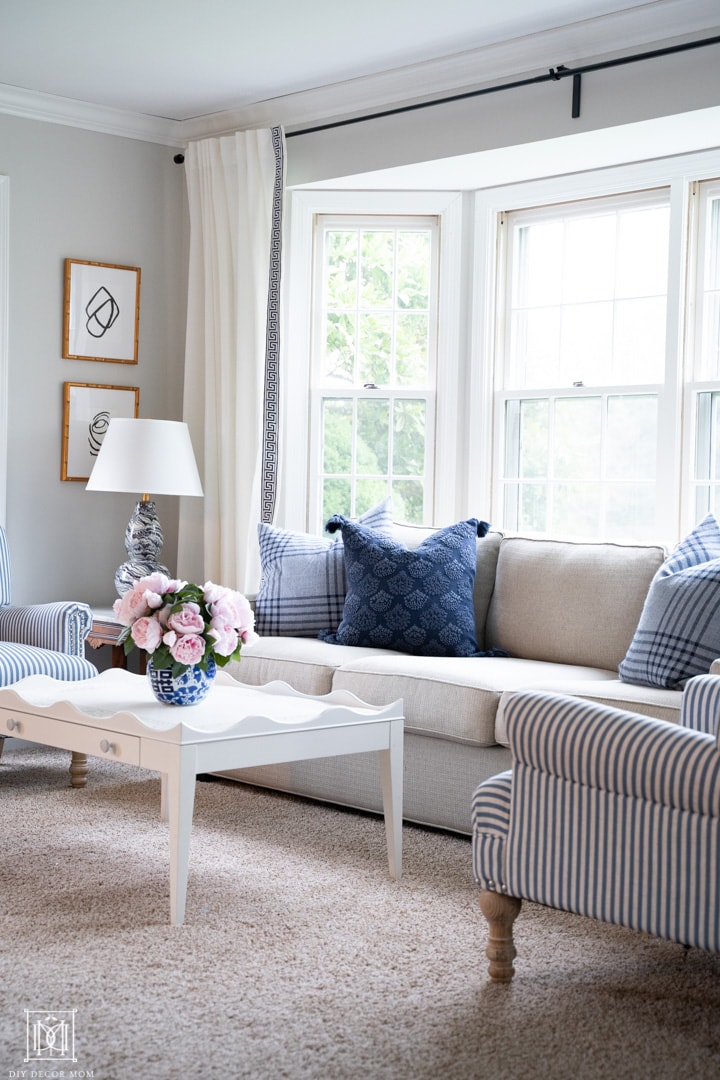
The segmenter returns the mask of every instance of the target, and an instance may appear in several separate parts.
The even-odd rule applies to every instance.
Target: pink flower
[[[192,602],[187,602],[182,605],[181,610],[170,615],[166,622],[169,629],[174,630],[180,635],[189,634],[199,635],[203,633],[205,629],[205,623],[200,611],[199,605]]]
[[[217,619],[231,625],[239,631],[254,627],[254,616],[249,603],[245,596],[236,591],[216,586],[211,582],[207,582],[203,588],[205,601],[213,620]]]
[[[207,636],[213,639],[213,651],[219,655],[224,656],[231,656],[236,649],[238,644],[238,633],[236,629],[230,625],[217,618],[213,618]]]
[[[259,640],[259,635],[251,628],[241,631],[239,636],[242,644],[250,646]]]
[[[135,644],[139,648],[144,649],[149,653],[153,653],[161,641],[162,634],[162,630],[158,621],[155,617],[141,617],[132,625],[130,633]]]
[[[145,590],[139,582],[120,598],[114,602],[113,609],[118,621],[125,626],[130,626],[139,618],[149,615],[149,608],[145,596]]]
[[[186,665],[196,665],[202,658],[205,651],[205,643],[203,639],[195,634],[188,633],[179,635],[170,650],[173,659],[178,663]]]

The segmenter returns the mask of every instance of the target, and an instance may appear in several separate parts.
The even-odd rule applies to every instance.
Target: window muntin
[[[311,438],[311,496],[315,526],[320,527],[331,513],[360,514],[388,494],[392,494],[395,518],[415,523],[427,522],[431,516],[434,454],[438,228],[436,218],[335,218],[320,215],[316,221],[315,274],[315,359],[313,383],[313,434]]]

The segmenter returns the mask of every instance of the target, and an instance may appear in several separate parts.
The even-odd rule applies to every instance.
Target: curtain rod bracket
[[[581,83],[582,77],[581,73],[577,72],[573,75],[572,102],[572,109],[571,114],[572,118],[578,118],[580,114]]]

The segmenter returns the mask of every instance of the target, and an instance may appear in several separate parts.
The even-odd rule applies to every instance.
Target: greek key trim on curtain
[[[273,191],[270,258],[268,292],[262,451],[262,492],[261,521],[266,524],[272,524],[277,494],[279,451],[280,346],[280,311],[284,182],[284,141],[282,128],[274,126],[271,130],[273,150],[275,157],[275,181]]]

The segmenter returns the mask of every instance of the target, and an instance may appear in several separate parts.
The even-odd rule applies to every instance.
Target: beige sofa
[[[504,723],[504,695],[521,688],[547,688],[676,722],[679,717],[681,692],[621,683],[617,671],[635,632],[651,580],[667,553],[662,546],[535,539],[492,532],[477,541],[477,569],[473,596],[479,649],[504,648],[508,657],[437,658],[409,655],[394,651],[343,646],[307,638],[265,637],[243,652],[242,661],[229,669],[238,680],[255,685],[281,679],[303,692],[321,695],[341,687],[376,705],[403,698],[406,713],[404,812],[405,819],[470,834],[470,798],[478,783],[510,766]],[[355,755],[229,773],[238,779],[310,797],[375,811],[382,807],[376,755]],[[396,534],[408,547],[416,547],[430,531],[397,525]]]

